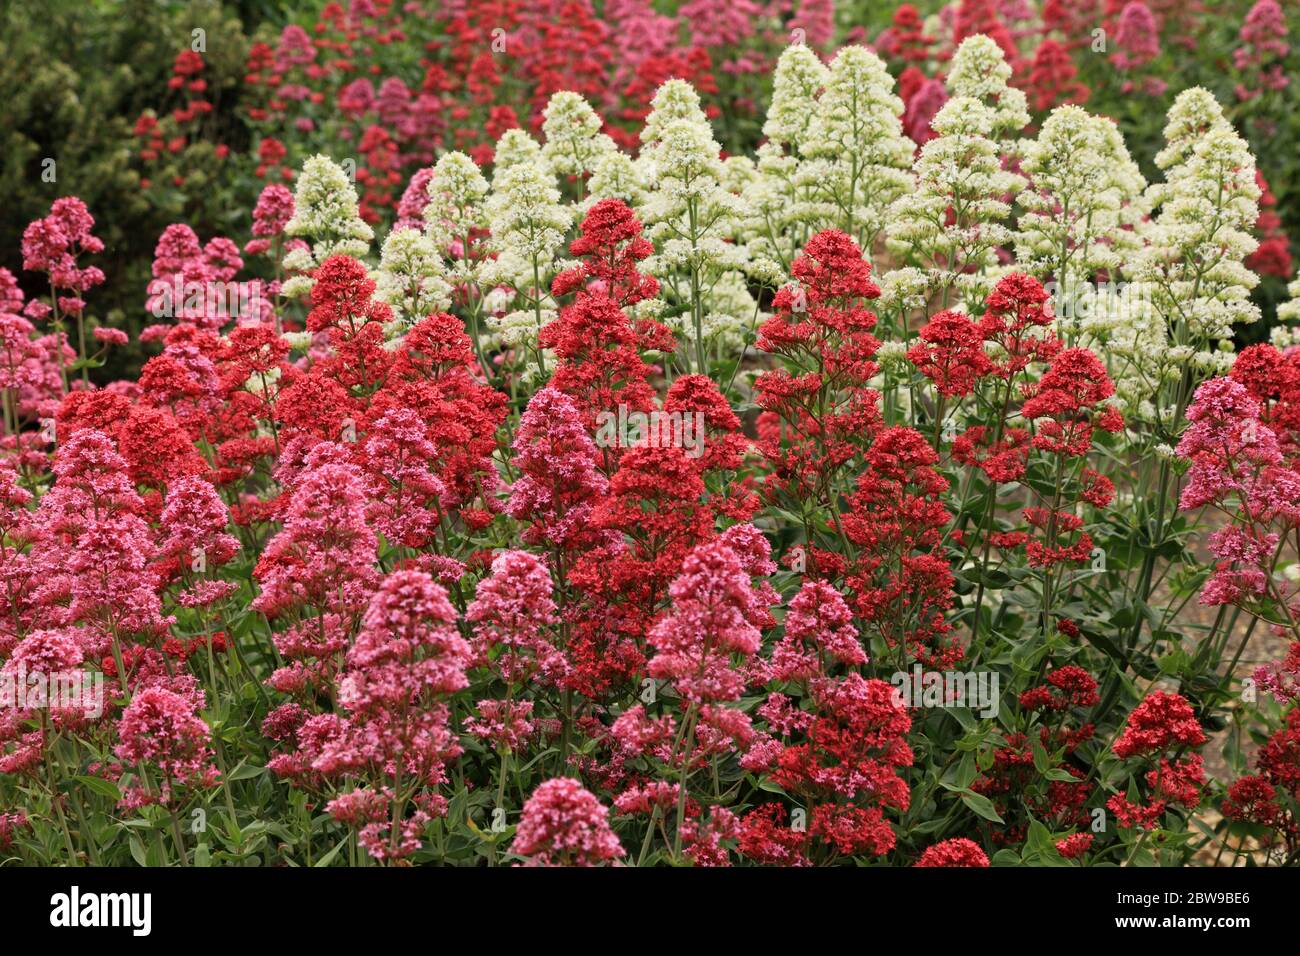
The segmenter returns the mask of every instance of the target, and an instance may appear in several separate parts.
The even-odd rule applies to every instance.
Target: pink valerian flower
[[[650,755],[666,762],[670,759],[678,724],[672,715],[667,714],[651,719],[642,704],[636,704],[619,716],[609,728],[609,736],[615,741],[625,756],[635,756]]]
[[[440,701],[469,685],[464,671],[471,652],[454,625],[456,615],[443,588],[421,571],[394,571],[382,581],[363,618],[361,628],[346,656],[346,670],[339,684],[338,700],[351,713],[354,727],[369,724],[361,751],[370,761],[384,767],[386,772],[413,773],[425,780],[432,772],[431,768],[458,754],[460,749],[445,729],[446,707]]]
[[[835,22],[835,6],[832,0],[801,0],[790,24],[789,30],[798,29],[803,30],[803,40],[811,47],[818,50],[826,50],[833,41]]]
[[[1118,69],[1126,73],[1136,73],[1141,71],[1160,55],[1160,30],[1155,17],[1147,4],[1135,1],[1124,6],[1118,21],[1115,41],[1118,51],[1111,55],[1111,59]],[[1138,90],[1148,95],[1161,96],[1167,88],[1167,83],[1158,76],[1146,75],[1136,80],[1126,78],[1121,87],[1122,92],[1129,93]]]
[[[434,167],[425,167],[415,173],[406,187],[400,199],[397,210],[398,219],[392,229],[412,228],[423,231],[424,227],[423,212],[429,201],[428,186],[434,175]]]
[[[597,467],[597,450],[582,421],[581,413],[571,397],[548,386],[533,395],[522,417],[514,442],[515,466],[522,473],[513,485],[507,511],[511,517],[529,524],[523,533],[523,541],[532,544],[544,543],[557,548],[573,548],[590,537],[590,517],[595,503],[608,492],[608,481]]]
[[[1300,641],[1292,641],[1284,658],[1280,660],[1261,665],[1255,670],[1252,676],[1258,689],[1270,694],[1280,703],[1289,704],[1300,698]]]
[[[539,728],[532,716],[534,703],[530,700],[482,699],[475,704],[476,714],[469,717],[464,724],[464,730],[504,752],[519,752]]]
[[[1260,422],[1261,407],[1243,384],[1228,378],[1211,379],[1199,386],[1186,415],[1189,422],[1176,449],[1178,456],[1192,461],[1180,499],[1180,508],[1188,510],[1224,499],[1235,493],[1244,497],[1248,492],[1251,478],[1260,471],[1281,462],[1282,456],[1275,431]]]
[[[141,515],[143,504],[126,473],[126,463],[103,433],[87,428],[74,432],[59,449],[55,463],[56,484],[42,499],[34,518],[35,539],[31,557],[33,568],[39,572],[35,601],[46,608],[47,620],[58,625],[86,624],[87,651],[107,647],[113,635],[155,638],[165,632],[173,620],[162,615],[158,576],[153,567],[157,549],[148,525]]]
[[[6,268],[0,267],[0,314],[18,314],[22,309],[25,296],[15,276]]]
[[[1286,74],[1284,61],[1289,51],[1286,39],[1288,31],[1285,18],[1277,0],[1258,0],[1250,10],[1239,32],[1240,45],[1233,53],[1234,66],[1247,75],[1244,83],[1239,84],[1236,91],[1239,99],[1250,99],[1267,90],[1283,90],[1289,85],[1290,79]]]
[[[128,344],[129,340],[128,334],[124,331],[119,329],[103,327],[98,327],[94,329],[92,334],[95,340],[106,346],[124,346]]]
[[[137,694],[127,706],[117,724],[119,742],[113,752],[124,762],[152,767],[160,777],[154,781],[157,793],[137,794],[135,799],[150,802],[155,799],[165,805],[171,804],[181,788],[213,786],[219,774],[211,762],[210,731],[207,725],[195,712],[202,706],[200,691],[198,702],[160,687],[151,687]]]
[[[387,411],[371,425],[364,446],[364,465],[369,481],[370,499],[365,510],[371,526],[390,543],[418,549],[426,547],[437,532],[443,516],[440,502],[448,490],[436,473],[439,454],[435,445],[428,439],[426,425],[415,410],[398,406]]]
[[[936,78],[925,78],[907,101],[903,122],[905,133],[920,147],[936,136],[931,127],[931,122],[947,101],[948,95],[943,82]]]
[[[553,642],[552,631],[558,623],[551,576],[544,561],[529,552],[510,550],[502,553],[493,560],[490,575],[478,584],[474,601],[467,608],[466,621],[472,624],[478,658],[485,662],[491,659],[491,666],[508,685],[525,685],[537,679],[556,687],[567,671],[566,661]]]
[[[681,572],[671,585],[672,611],[652,628],[647,639],[657,652],[648,663],[648,673],[655,678],[672,681],[683,700],[699,704],[738,700],[745,684],[744,675],[732,665],[732,654],[750,657],[761,647],[761,628],[771,621],[764,592],[754,588],[736,552],[718,540],[698,546],[683,561]]]
[[[853,668],[866,663],[867,658],[852,622],[852,613],[840,593],[826,581],[812,580],[805,583],[790,604],[785,619],[785,635],[772,651],[771,678],[779,681],[806,680],[825,675],[833,662]]]
[[[33,339],[35,329],[31,322],[16,313],[0,312],[0,389],[16,391],[40,385],[42,379],[44,351]]]
[[[1150,8],[1144,3],[1135,0],[1126,5],[1120,14],[1115,42],[1119,50],[1110,57],[1119,69],[1127,72],[1144,66],[1160,55],[1160,40],[1159,29]]]
[[[226,531],[230,521],[227,506],[210,482],[198,476],[184,476],[169,484],[159,524],[166,534],[159,546],[161,557],[179,562],[183,571],[187,567],[192,572],[203,573],[209,565],[214,567],[228,562],[240,548],[238,540]]]
[[[9,658],[0,668],[0,672],[11,676],[17,673],[20,664],[30,674],[40,673],[49,676],[80,667],[84,658],[83,648],[74,633],[64,630],[38,630],[28,633],[14,648]]]
[[[512,853],[525,859],[525,866],[597,866],[622,858],[626,853],[608,823],[608,809],[592,794],[571,778],[553,778],[538,785],[524,806],[511,847]]]
[[[251,231],[254,236],[265,237],[282,235],[285,226],[294,214],[294,198],[292,193],[287,187],[277,184],[272,184],[265,187],[260,194],[253,212],[253,225]]]
[[[52,290],[66,290],[73,295],[57,297],[60,310],[69,315],[80,315],[85,306],[79,295],[104,282],[103,271],[94,266],[80,267],[77,260],[84,253],[98,254],[104,250],[103,242],[90,233],[95,223],[85,204],[76,197],[64,197],[54,201],[48,216],[30,223],[24,232],[22,240],[23,267],[28,270],[47,273]]]
[[[0,850],[7,850],[12,846],[18,832],[25,829],[30,830],[32,825],[23,811],[0,813]]]
[[[445,811],[445,800],[433,790],[446,780],[445,764],[461,755],[461,746],[450,729],[450,712],[445,699],[468,686],[465,670],[471,654],[455,626],[456,615],[444,589],[423,571],[395,571],[382,580],[364,615],[358,635],[346,655],[346,669],[338,682],[337,699],[349,716],[314,725],[309,719],[293,730],[298,712],[286,712],[287,723],[278,730],[282,737],[297,736],[300,759],[281,759],[277,772],[311,781],[308,771],[327,779],[359,778],[373,783],[333,801],[328,809],[339,820],[357,828],[362,845],[377,859],[400,858],[417,850],[427,821]],[[373,812],[381,802],[383,813]]]
[[[624,88],[636,75],[638,67],[647,60],[668,55],[673,51],[678,25],[674,18],[657,12],[651,0],[610,0],[604,6],[604,17],[612,28],[610,37],[614,47],[616,64],[615,85]]]
[[[83,645],[77,632],[69,629],[32,630],[15,645],[9,658],[0,668],[0,674],[26,688],[25,703],[29,709],[44,709],[49,715],[54,729],[78,730],[90,724],[104,712],[104,701],[96,696],[95,689],[81,674],[84,657]],[[25,683],[34,675],[41,675],[48,683]]]
[[[374,566],[379,542],[366,521],[367,498],[360,470],[350,462],[350,451],[338,443],[322,442],[307,453],[304,471],[295,479],[281,530],[268,542],[253,573],[261,585],[261,590],[252,607],[272,617],[303,605],[355,613],[364,607],[376,577]]]
[[[1198,602],[1205,606],[1240,605],[1266,595],[1272,561],[1279,539],[1278,533],[1259,534],[1235,525],[1227,525],[1212,534],[1209,540],[1209,550],[1220,560],[1213,574],[1203,587]]]

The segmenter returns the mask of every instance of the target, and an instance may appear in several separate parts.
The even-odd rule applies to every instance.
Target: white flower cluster
[[[593,173],[600,157],[616,151],[615,143],[606,135],[600,132],[601,120],[582,96],[574,92],[560,91],[551,97],[543,114],[543,133],[546,139],[541,153],[555,172],[562,176],[577,177],[580,185],[584,176]]]
[[[464,245],[475,230],[488,228],[489,222],[483,205],[489,192],[489,185],[476,163],[467,155],[457,150],[443,155],[434,166],[434,172],[427,186],[428,202],[423,213],[426,233],[442,253],[458,261],[458,272],[469,273]],[[460,256],[450,255],[453,242],[462,244]]]
[[[1000,152],[1010,158],[1020,155],[1020,135],[1030,120],[1025,93],[1007,83],[1013,72],[999,44],[987,36],[975,35],[964,40],[953,56],[945,84],[953,97],[969,97],[977,100],[993,113],[989,134],[999,143]]]
[[[903,102],[893,91],[894,82],[881,58],[861,45],[841,48],[833,62],[799,152],[811,160],[800,169],[799,180],[817,184],[817,198],[835,208],[835,223],[830,223],[857,240],[863,248],[870,249],[888,220],[890,205],[913,186],[909,173],[915,146],[902,130]]]
[[[1016,238],[1016,269],[1054,281],[1059,297],[1069,308],[1057,312],[1066,320],[1072,319],[1074,296],[1085,294],[1083,286],[1101,272],[1116,273],[1140,244],[1136,231],[1146,209],[1141,196],[1147,184],[1128,152],[1113,120],[1091,115],[1078,106],[1064,106],[1052,111],[1036,139],[1026,144],[1021,168],[1029,183],[1016,199],[1022,210]]]
[[[486,205],[495,256],[478,271],[483,284],[513,291],[506,308],[518,301],[520,307],[502,316],[489,317],[488,325],[508,347],[535,346],[539,329],[554,316],[554,303],[548,292],[556,271],[556,255],[574,221],[577,209],[563,203],[554,172],[540,147],[533,149],[522,145],[531,138],[517,130],[505,135],[514,141],[506,147],[515,151],[516,160],[503,169],[498,167]]]
[[[309,292],[315,281],[308,274],[333,254],[362,258],[368,254],[374,230],[360,218],[357,193],[344,169],[324,155],[316,155],[306,160],[296,186],[294,215],[285,226],[285,235],[307,241],[309,249],[293,248],[285,255],[284,266],[289,272],[300,273],[286,280],[281,293],[288,298],[297,298]]]
[[[925,263],[935,289],[943,291],[945,308],[951,289],[957,289],[972,303],[982,300],[993,282],[989,271],[997,265],[997,249],[1011,244],[1015,235],[1006,223],[1012,209],[1006,198],[1020,191],[1024,178],[1004,167],[998,144],[991,137],[996,114],[973,97],[950,98],[930,124],[938,136],[925,144],[915,164],[916,191],[897,199],[890,208],[886,234],[888,248],[900,257]]]
[[[683,80],[670,80],[656,93],[642,138],[644,145],[638,164],[645,182],[653,184],[639,210],[658,252],[644,263],[647,270],[661,279],[668,296],[678,304],[682,318],[669,322],[683,332],[686,341],[693,341],[695,368],[703,371],[706,340],[726,326],[725,322],[706,323],[709,296],[724,280],[733,288],[747,264],[746,248],[735,241],[746,209],[737,191],[755,175],[752,164],[723,163],[719,157],[720,150],[694,90]]]
[[[452,287],[446,280],[446,263],[431,239],[418,229],[408,227],[393,230],[383,244],[379,266],[375,274],[376,288],[375,298],[388,304],[393,309],[393,322],[386,332],[390,339],[402,334],[413,325],[430,314],[447,310],[452,303]]]
[[[763,316],[762,296],[788,282],[792,264],[814,232],[835,228],[852,235],[869,259],[884,245],[890,267],[875,273],[882,294],[871,303],[886,342],[878,359],[891,375],[906,371],[906,339],[939,307],[979,314],[992,283],[1010,271],[1033,274],[1052,292],[1057,334],[1102,356],[1131,429],[1152,447],[1173,442],[1196,382],[1231,366],[1231,329],[1259,315],[1249,296],[1259,279],[1247,267],[1260,194],[1251,153],[1208,91],[1193,88],[1180,95],[1169,112],[1157,183],[1146,183],[1114,122],[1072,105],[1055,108],[1031,139],[1024,95],[1007,84],[1012,72],[996,42],[979,35],[962,42],[947,73],[950,98],[930,123],[935,135],[919,151],[901,129],[902,104],[882,60],[865,47],[846,46],[828,66],[807,46],[792,45],[779,58],[763,144],[752,157],[720,158],[720,147],[696,91],[682,79],[669,80],[654,95],[636,159],[615,146],[591,106],[578,93],[557,92],[544,111],[544,143],[516,128],[497,141],[491,185],[468,155],[453,151],[439,158],[429,183],[424,230],[401,228],[387,236],[376,273],[377,295],[394,309],[393,339],[430,312],[449,308],[456,288],[485,374],[491,375],[484,346],[492,343],[513,353],[504,366],[528,380],[543,381],[552,358],[539,349],[538,332],[561,308],[549,292],[584,213],[603,198],[622,199],[637,213],[655,250],[639,267],[660,280],[661,294],[628,308],[630,318],[655,317],[677,332],[682,347],[662,360],[671,373],[736,369]],[[312,243],[286,256],[291,291],[311,288],[308,274],[330,253],[366,254],[372,234],[359,215],[356,192],[339,166],[316,156],[304,168],[288,233]],[[1300,321],[1300,275],[1278,317]],[[1300,345],[1300,334],[1281,328],[1272,335],[1278,344]]]
[[[1156,157],[1156,163],[1165,173],[1165,181],[1148,187],[1146,199],[1155,216],[1141,231],[1143,245],[1130,272],[1133,279],[1148,285],[1150,298],[1169,326],[1173,342],[1203,348],[1212,340],[1230,337],[1232,326],[1258,320],[1259,312],[1248,296],[1259,280],[1242,262],[1259,244],[1249,233],[1257,218],[1260,192],[1255,175],[1255,162],[1245,141],[1231,127],[1214,97],[1202,88],[1191,88],[1178,96],[1170,112],[1165,134],[1167,145]]]

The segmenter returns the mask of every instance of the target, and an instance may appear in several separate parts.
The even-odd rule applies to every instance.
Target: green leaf
[[[116,803],[121,800],[121,793],[118,787],[112,781],[96,776],[79,775],[74,778],[77,783],[98,794],[112,799]]]
[[[962,802],[970,809],[984,819],[1001,824],[1005,822],[998,814],[991,801],[982,795],[969,791],[961,793]]]
[[[148,854],[142,841],[136,833],[129,834],[129,843],[131,855],[137,864],[143,867],[148,866]]]
[[[314,862],[313,867],[327,867],[336,859],[343,848],[351,837],[344,837],[335,847]]]
[[[254,778],[260,775],[265,768],[250,764],[245,761],[235,768],[230,774],[228,778],[231,782]]]

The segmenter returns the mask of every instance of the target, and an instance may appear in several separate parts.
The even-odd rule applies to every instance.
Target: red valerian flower
[[[986,867],[990,866],[988,858],[981,848],[971,840],[964,838],[955,838],[932,845],[925,850],[914,866],[919,867]]]
[[[953,311],[945,311],[937,314],[920,329],[919,336],[921,341],[908,350],[907,357],[919,371],[933,382],[939,395],[947,397],[958,397],[970,394],[979,378],[990,373],[994,367],[984,349],[984,333],[967,315]]]
[[[1156,690],[1148,695],[1130,714],[1123,732],[1113,745],[1114,753],[1123,758],[1149,755],[1166,749],[1172,744],[1188,747],[1200,746],[1207,738],[1188,701],[1180,695]]]

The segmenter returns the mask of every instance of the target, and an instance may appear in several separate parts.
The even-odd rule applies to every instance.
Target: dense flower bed
[[[883,36],[837,46],[830,3],[773,12],[699,2],[679,12],[718,37],[678,50],[648,4],[610,4],[603,23],[584,5],[448,4],[457,29],[420,89],[348,75],[353,43],[402,47],[402,17],[386,3],[329,9],[316,39],[297,29],[251,54],[260,192],[237,238],[170,224],[158,239],[136,339],[90,313],[107,255],[91,208],[64,196],[20,237],[25,287],[0,269],[0,391],[4,398],[0,746],[0,854],[20,863],[728,864],[954,866],[1296,862],[1300,787],[1300,350],[1300,280],[1264,343],[1237,350],[1233,336],[1262,316],[1254,292],[1274,221],[1250,145],[1207,89],[1176,92],[1147,177],[1114,119],[1088,112],[1065,45],[1044,39],[1030,61],[1009,24],[1040,18],[1058,32],[1087,5],[1048,3],[1022,17],[969,1],[949,8],[951,49],[906,5]],[[1108,5],[1131,96],[1159,96],[1153,39],[1195,14],[1192,5]],[[746,135],[735,85],[718,112],[710,49],[741,46],[770,21],[771,97]],[[136,124],[144,164],[182,153],[207,111],[202,56],[182,52],[173,71],[186,105]],[[1273,3],[1261,0],[1242,48],[1242,102],[1284,89]],[[106,354],[136,344],[149,355],[137,377],[99,382]],[[292,155],[286,141],[354,144],[356,155]],[[770,63],[725,59],[733,80]]]

